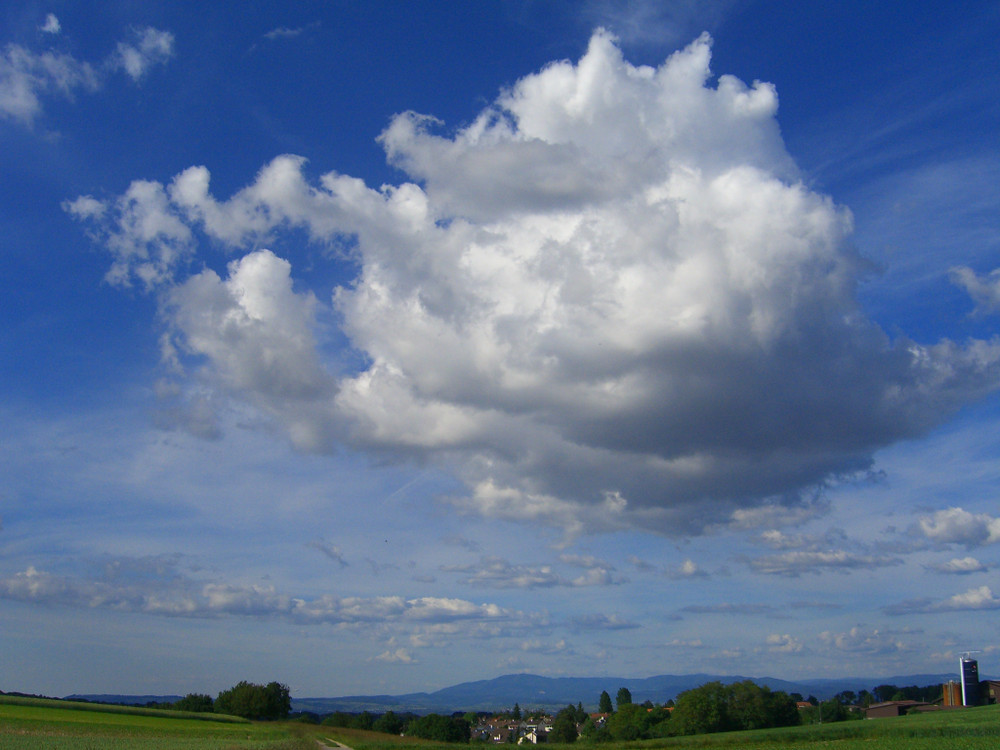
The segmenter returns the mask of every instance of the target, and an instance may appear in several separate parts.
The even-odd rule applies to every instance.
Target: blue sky
[[[1000,140],[1000,11],[995,4],[728,2],[593,3],[252,3],[238,9],[177,3],[9,3],[0,14],[0,260],[4,323],[0,337],[0,647],[6,655],[1,689],[40,692],[214,693],[242,679],[287,682],[294,696],[412,692],[513,672],[577,676],[703,672],[788,678],[954,671],[959,653],[977,649],[985,676],[998,659],[1000,512],[997,503],[1000,360]]]

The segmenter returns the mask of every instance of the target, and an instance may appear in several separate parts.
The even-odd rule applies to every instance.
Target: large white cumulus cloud
[[[167,185],[139,183],[154,200],[138,210],[134,184],[127,203],[79,199],[67,207],[103,231],[121,281],[131,270],[165,295],[173,336],[180,346],[203,356],[213,387],[252,403],[287,428],[301,447],[321,450],[337,439],[359,447],[437,459],[450,464],[470,488],[460,505],[489,515],[563,523],[571,531],[632,525],[684,534],[723,520],[739,508],[794,499],[832,477],[865,469],[877,448],[919,434],[997,384],[999,347],[990,342],[920,344],[890,339],[858,310],[854,292],[866,265],[851,247],[851,214],[802,184],[783,146],[776,119],[777,96],[771,85],[710,77],[710,38],[703,36],[656,68],[630,66],[610,36],[598,31],[580,61],[556,63],[519,81],[467,127],[446,135],[431,116],[398,114],[380,138],[390,160],[414,181],[373,191],[359,180],[331,172],[310,184],[300,157],[278,156],[245,189],[223,202],[211,195],[209,170],[192,166]],[[327,372],[312,333],[311,301],[293,290],[288,263],[260,250],[231,265],[228,281],[208,272],[184,280],[189,240],[181,225],[235,249],[268,242],[279,254],[285,229],[305,229],[316,240],[356,236],[359,276],[331,296],[344,333],[366,362],[360,372]],[[171,227],[169,242],[136,236],[124,210],[156,227]],[[259,301],[270,313],[254,315],[247,305]]]

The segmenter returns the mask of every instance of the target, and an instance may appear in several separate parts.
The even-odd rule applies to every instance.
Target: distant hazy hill
[[[613,677],[575,678],[552,678],[528,674],[513,674],[486,680],[462,683],[430,693],[423,692],[398,695],[372,695],[323,698],[292,698],[293,710],[307,710],[322,714],[335,711],[356,712],[412,711],[418,713],[437,712],[502,710],[518,703],[523,708],[555,709],[582,702],[585,708],[595,711],[601,691],[605,690],[614,698],[620,686],[630,690],[634,702],[639,703],[649,700],[661,703],[684,691],[714,680],[729,683],[749,679],[745,676],[700,674],[664,675],[642,679]],[[749,678],[758,684],[777,690],[825,699],[845,690],[870,690],[877,685],[926,686],[957,678],[957,674],[917,674],[882,678],[848,678],[789,681],[769,677]]]
[[[179,700],[184,696],[162,695],[128,695],[106,694],[74,694],[65,697],[64,700],[70,700],[94,702],[123,705],[134,705],[143,706],[150,702],[161,703],[172,703]]]

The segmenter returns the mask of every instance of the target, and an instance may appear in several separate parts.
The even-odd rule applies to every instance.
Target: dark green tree
[[[519,721],[522,717],[521,710],[519,704],[516,702],[511,715],[513,720]]]
[[[781,691],[771,692],[766,699],[767,711],[769,719],[769,727],[795,726],[801,723],[801,717],[795,700],[787,694]]]
[[[373,723],[372,728],[376,731],[389,734],[397,735],[402,732],[404,725],[402,721],[393,711],[389,710]]]
[[[650,712],[641,706],[629,703],[620,703],[617,712],[608,718],[606,726],[612,738],[617,741],[628,741],[646,738],[649,724],[648,718]]]
[[[725,731],[731,727],[727,711],[728,698],[727,691],[721,682],[714,681],[684,692],[677,696],[675,708],[671,719],[672,731],[676,734],[696,734]]]
[[[550,740],[554,742],[569,743],[575,742],[578,736],[577,724],[575,719],[576,715],[576,707],[569,705],[559,711],[554,718],[552,731],[549,736]]]
[[[407,735],[440,742],[459,743],[468,743],[471,733],[469,724],[463,717],[449,717],[431,713],[411,721],[407,729]]]
[[[727,708],[727,714],[733,725],[742,729],[759,729],[769,726],[767,713],[766,698],[770,691],[766,692],[749,680],[729,685],[730,695]]]
[[[671,732],[669,721],[671,717],[671,713],[666,706],[656,707],[647,713],[648,728],[647,733],[649,738],[660,738],[669,736]]]
[[[290,711],[290,698],[288,686],[274,681],[265,686],[242,681],[228,690],[220,692],[214,703],[214,712],[228,714],[256,720],[265,720],[286,719]]]
[[[850,690],[846,690],[838,693],[833,697],[844,705],[854,705],[857,700],[857,696],[855,692]]]
[[[898,690],[897,686],[889,684],[885,684],[874,687],[873,692],[876,702],[883,702],[892,700],[892,697]]]
[[[749,680],[724,686],[716,680],[678,695],[675,709],[670,721],[670,733],[675,734],[694,734],[735,730],[747,730],[800,724],[800,717],[795,702],[784,692],[773,692],[765,686],[760,686]]]
[[[286,719],[291,710],[290,693],[288,686],[278,682],[272,681],[265,686],[265,694],[266,698],[265,705],[265,717],[275,719]]]
[[[616,704],[619,711],[623,705],[628,705],[632,704],[632,699],[630,691],[625,687],[620,687],[616,696]]]
[[[201,694],[189,694],[172,704],[172,708],[179,711],[202,712],[213,712],[213,700],[209,695]]]
[[[599,701],[599,713],[609,714],[614,711],[611,698],[607,691],[602,691]]]

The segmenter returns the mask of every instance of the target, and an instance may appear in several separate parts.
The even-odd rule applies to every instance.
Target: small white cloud
[[[18,120],[29,126],[42,111],[42,97],[51,92],[70,98],[77,89],[92,91],[99,87],[99,80],[95,71],[88,63],[79,61],[67,54],[49,52],[35,53],[17,44],[8,44],[0,53],[0,116]]]
[[[280,39],[289,39],[297,37],[309,31],[318,28],[321,24],[317,21],[304,26],[296,27],[277,27],[267,32],[262,36],[269,41],[274,41]]]
[[[973,588],[943,600],[935,601],[927,598],[907,601],[886,607],[884,611],[891,615],[928,614],[943,612],[989,610],[1000,609],[1000,597],[995,596],[990,588],[986,585],[977,588]]]
[[[684,577],[689,577],[705,575],[703,571],[701,571],[695,562],[690,559],[686,559],[681,566],[679,572]]]
[[[766,641],[768,651],[775,653],[798,653],[803,651],[803,644],[788,634],[769,634]]]
[[[406,648],[399,648],[394,651],[387,650],[375,657],[376,660],[391,663],[400,663],[409,664],[416,663],[414,659],[410,654]]]
[[[779,530],[770,530],[763,532],[760,536],[760,540],[762,544],[773,549],[799,549],[810,545],[810,540],[806,537],[802,535],[788,535]]]
[[[925,516],[919,519],[919,531],[933,541],[947,544],[954,543],[965,545],[969,547],[995,543],[1000,541],[1000,517],[993,517],[985,513],[972,513],[959,507],[954,507],[938,511],[930,516]]]
[[[170,32],[149,27],[133,31],[134,40],[130,42],[119,42],[116,53],[111,66],[122,69],[135,81],[140,80],[152,66],[165,63],[174,55],[174,35]]]
[[[78,219],[85,220],[99,220],[105,214],[107,207],[104,203],[90,196],[81,196],[71,201],[65,201],[60,205],[65,211]]]
[[[734,660],[743,658],[744,653],[743,649],[737,648],[732,649],[725,649],[709,654],[708,658],[722,660]]]
[[[42,32],[50,34],[59,34],[61,31],[61,25],[57,17],[52,13],[47,13],[44,24],[39,28]]]
[[[519,645],[519,649],[523,652],[547,655],[560,654],[568,653],[567,643],[563,638],[553,643],[535,639],[532,640],[524,641]]]
[[[681,639],[674,639],[664,644],[667,646],[673,648],[691,648],[700,649],[706,647],[701,639],[691,639],[687,640]]]
[[[836,633],[828,630],[819,634],[820,641],[841,651],[874,655],[895,653],[907,649],[905,643],[898,639],[896,634],[883,632],[877,629],[869,630],[857,626],[846,632]]]
[[[975,558],[968,556],[963,558],[954,558],[946,562],[930,566],[930,568],[942,573],[955,574],[961,575],[988,571],[988,567]]]
[[[939,605],[938,609],[951,611],[960,610],[971,610],[994,609],[1000,608],[1000,598],[996,597],[988,586],[982,586],[953,596]]]
[[[976,304],[972,315],[985,315],[1000,312],[1000,269],[996,269],[982,277],[970,268],[966,267],[957,267],[950,270],[951,281],[965,290]]]

